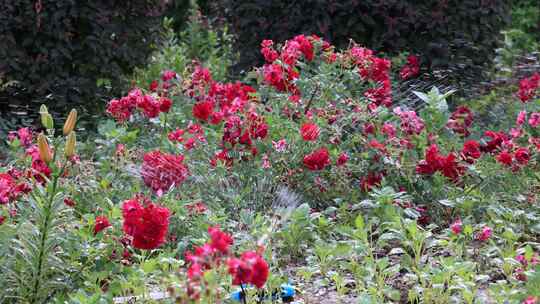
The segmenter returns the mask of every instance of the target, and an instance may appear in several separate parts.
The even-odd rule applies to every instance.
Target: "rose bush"
[[[146,88],[133,88],[124,96],[110,101],[106,110],[111,120],[100,124],[100,136],[75,147],[74,120],[68,117],[63,138],[55,135],[53,116],[43,110],[42,119],[46,134],[23,128],[9,136],[11,158],[2,168],[0,179],[2,262],[6,271],[0,278],[11,286],[0,298],[11,303],[21,298],[31,302],[110,300],[122,296],[146,296],[164,290],[169,301],[220,303],[239,287],[241,301],[268,302],[279,293],[280,284],[294,281],[316,286],[319,277],[340,296],[379,303],[413,301],[425,303],[474,302],[485,293],[497,300],[534,303],[538,296],[535,252],[540,249],[529,240],[537,236],[540,219],[536,205],[538,184],[537,172],[540,144],[536,100],[539,94],[540,78],[536,73],[523,80],[516,95],[517,120],[510,128],[484,130],[475,126],[475,114],[466,104],[450,109],[446,100],[453,92],[414,92],[423,102],[417,109],[406,100],[394,99],[394,81],[417,76],[420,61],[410,56],[404,66],[392,69],[391,60],[357,44],[341,51],[315,35],[299,35],[279,45],[266,39],[260,46],[266,63],[250,72],[244,82],[215,81],[209,69],[197,62],[187,72],[166,70]],[[37,234],[27,238],[28,230],[19,228],[33,225]],[[35,275],[30,286],[17,278]],[[51,237],[65,234],[56,241]]]

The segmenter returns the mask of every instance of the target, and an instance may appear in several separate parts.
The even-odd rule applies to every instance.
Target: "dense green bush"
[[[194,60],[209,68],[217,80],[224,80],[228,73],[228,70],[235,61],[238,54],[234,52],[232,44],[232,35],[224,28],[218,31],[213,26],[201,13],[195,4],[191,9],[183,30],[180,33],[175,31],[175,20],[167,17],[164,18],[162,35],[160,43],[156,49],[152,54],[148,63],[144,66],[135,68],[134,72],[128,79],[129,83],[141,87],[145,87],[153,81],[159,79],[163,71],[168,70],[172,70],[178,73],[182,76],[186,73],[188,73],[187,68]]]
[[[451,0],[445,1],[436,0],[422,1],[371,0],[363,1],[354,0],[338,1],[333,0],[303,1],[270,1],[248,0],[244,1],[222,0],[216,3],[216,11],[224,13],[238,37],[238,45],[242,52],[242,67],[262,61],[262,57],[258,52],[258,46],[264,38],[282,42],[291,32],[306,33],[317,33],[341,47],[347,46],[350,38],[373,49],[393,53],[406,50],[421,54],[433,66],[442,66],[466,64],[468,70],[472,66],[478,66],[490,59],[497,43],[496,37],[509,18],[508,0],[476,1]]]
[[[100,88],[111,86],[118,89],[123,75],[145,61],[150,52],[160,24],[160,18],[165,2],[155,0],[119,1],[31,0],[4,0],[0,5],[0,87],[0,92],[4,101],[15,102],[13,96],[17,97],[17,103],[27,104],[31,101],[41,101],[47,96],[47,103],[56,107],[62,107],[69,103],[94,101],[96,94]]]
[[[166,16],[173,19],[173,23],[172,25],[175,32],[180,32],[185,30],[189,25],[188,21],[190,14],[190,10],[194,5],[201,8],[205,12],[207,12],[212,1],[204,0],[173,0],[169,2],[168,7],[166,12]]]
[[[512,28],[520,30],[529,34],[539,40],[540,40],[540,2],[533,0],[520,0],[514,2],[512,9]]]

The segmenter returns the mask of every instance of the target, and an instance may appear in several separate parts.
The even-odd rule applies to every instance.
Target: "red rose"
[[[509,166],[512,164],[512,154],[507,151],[502,151],[496,156],[496,160],[500,163],[504,165]]]
[[[192,111],[193,116],[198,119],[203,121],[207,121],[210,116],[212,115],[213,111],[214,105],[213,101],[209,100],[207,101],[199,102],[194,105]]]
[[[106,228],[111,226],[111,225],[107,217],[103,216],[97,216],[95,220],[94,232],[94,236],[95,235]]]
[[[467,140],[464,144],[463,148],[461,152],[461,155],[464,160],[470,163],[472,163],[481,156],[480,145],[477,141],[471,140]]]
[[[338,166],[341,166],[345,165],[349,158],[349,156],[344,152],[342,152],[339,156],[336,162],[337,167]]]
[[[232,258],[227,261],[229,273],[233,276],[233,284],[238,285],[250,283],[254,285],[258,288],[262,288],[266,282],[269,274],[269,267],[265,260],[258,254],[252,251],[247,251],[242,254],[240,258]]]
[[[164,112],[168,112],[172,106],[172,100],[168,98],[164,97],[161,97],[160,100],[160,111],[166,113]]]
[[[316,124],[309,122],[302,125],[300,131],[301,137],[302,135],[303,140],[308,141],[314,141],[319,137],[320,131],[319,127]]]
[[[125,233],[133,237],[132,245],[136,248],[149,250],[157,248],[163,244],[168,230],[170,212],[168,208],[158,206],[144,198],[135,198],[124,202],[122,208],[124,221],[123,225],[123,229]],[[142,207],[138,200],[143,200],[146,202],[146,206]]]
[[[517,162],[522,165],[526,165],[528,162],[530,158],[530,154],[528,149],[523,147],[518,149],[514,152],[514,156]]]
[[[309,154],[304,157],[303,162],[304,164],[308,169],[313,171],[322,170],[327,166],[330,164],[329,154],[328,150],[324,147],[317,150],[316,150]]]
[[[215,226],[213,227],[209,227],[208,230],[211,239],[210,244],[211,247],[223,254],[227,254],[228,252],[229,247],[233,242],[232,236],[220,230],[219,226]]]
[[[141,175],[145,184],[159,195],[164,192],[168,191],[172,187],[177,186],[183,182],[188,175],[188,170],[183,162],[184,158],[182,155],[175,155],[161,152],[157,150],[145,154],[143,158],[143,163],[141,169]]]

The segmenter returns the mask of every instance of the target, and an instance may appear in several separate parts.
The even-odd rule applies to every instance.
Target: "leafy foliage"
[[[0,48],[0,66],[2,82],[12,82],[11,87],[2,89],[2,94],[7,98],[19,100],[22,104],[29,104],[33,101],[46,102],[52,106],[64,108],[71,103],[95,103],[96,94],[103,91],[105,85],[117,89],[122,88],[122,76],[130,71],[136,66],[144,63],[151,51],[159,29],[161,9],[158,1],[150,0],[126,1],[96,1],[10,0],[3,1],[0,7],[0,38],[3,42]]]
[[[327,0],[323,1],[239,1],[223,0],[216,3],[218,12],[224,12],[226,18],[232,26],[232,30],[238,37],[237,45],[242,52],[241,67],[261,62],[261,57],[256,50],[263,38],[282,42],[292,33],[316,33],[340,47],[347,47],[350,38],[361,44],[380,51],[395,53],[405,50],[424,55],[433,67],[457,66],[464,63],[468,68],[477,67],[490,60],[497,43],[499,32],[509,20],[509,1],[499,0],[485,2],[473,1],[371,1],[358,1],[354,0],[342,1]]]
[[[55,136],[54,120],[45,107],[39,110],[46,133],[25,128],[9,134],[8,162],[0,168],[0,261],[5,271],[0,272],[0,282],[10,287],[1,295],[4,302],[105,303],[122,301],[211,304],[230,301],[267,304],[299,298],[307,303],[324,303],[332,299],[346,303],[538,303],[540,208],[538,204],[540,153],[540,73],[521,79],[511,107],[498,125],[477,125],[474,111],[462,104],[452,111],[447,102],[453,91],[410,89],[418,101],[415,108],[392,90],[394,81],[415,76],[418,66],[410,56],[402,68],[392,70],[390,60],[355,44],[342,51],[316,36],[298,35],[282,44],[264,40],[262,50],[266,63],[250,72],[244,83],[216,79],[206,63],[196,62],[182,71],[142,72],[141,81],[151,81],[108,103],[107,112],[112,118],[99,124],[99,134],[79,143],[75,155],[75,110],[70,113],[62,129],[64,136]]]

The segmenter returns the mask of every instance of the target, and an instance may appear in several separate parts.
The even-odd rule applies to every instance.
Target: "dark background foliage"
[[[110,88],[121,90],[123,77],[137,65],[144,63],[157,39],[162,12],[165,4],[156,0],[1,0],[0,6],[0,107],[3,113],[16,106],[24,105],[24,109],[31,111],[34,104],[45,102],[54,108],[62,109],[85,102],[90,107],[95,107],[100,95]]]
[[[213,3],[215,13],[222,14],[232,26],[233,31],[238,37],[237,45],[241,53],[240,67],[244,68],[256,63],[261,63],[262,57],[259,53],[259,45],[262,39],[285,40],[293,33],[318,34],[340,47],[346,47],[350,38],[361,44],[377,50],[392,53],[407,51],[423,55],[430,67],[460,67],[464,69],[477,68],[492,59],[500,31],[509,20],[510,0],[429,0],[425,1],[407,0],[336,0],[273,1],[257,0],[220,0]]]

